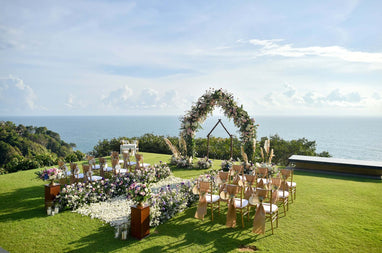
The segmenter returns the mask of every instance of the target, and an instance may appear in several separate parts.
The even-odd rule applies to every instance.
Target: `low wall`
[[[309,170],[314,171],[326,171],[331,172],[351,174],[367,176],[375,177],[381,179],[382,179],[382,162],[376,161],[368,161],[358,160],[344,159],[332,158],[309,156],[293,155],[289,158],[289,162],[295,164],[297,169]]]

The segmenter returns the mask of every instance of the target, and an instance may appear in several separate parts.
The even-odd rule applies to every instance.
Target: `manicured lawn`
[[[226,203],[222,203],[222,207],[220,216],[215,212],[215,220],[211,222],[210,209],[204,221],[194,219],[196,204],[155,229],[151,229],[151,235],[140,241],[130,238],[126,241],[114,239],[114,229],[98,220],[67,211],[54,216],[47,216],[44,207],[44,182],[36,179],[33,170],[0,176],[0,247],[11,252],[155,252],[163,251],[174,252],[234,252],[242,245],[251,245],[263,251],[276,252],[381,252],[382,244],[382,185],[380,180],[362,179],[350,177],[314,174],[305,172],[295,172],[294,178],[298,185],[296,201],[290,205],[290,209],[286,216],[281,215],[275,234],[271,236],[270,223],[266,222],[266,235],[256,235],[251,232],[254,210],[252,210],[250,220],[245,222],[246,227],[225,228]],[[175,176],[186,178],[196,177],[204,171],[172,168]],[[170,156],[144,153],[145,162],[152,163],[169,160]],[[218,168],[221,161],[216,161],[213,168]]]

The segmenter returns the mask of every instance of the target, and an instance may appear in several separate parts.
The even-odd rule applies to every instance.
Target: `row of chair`
[[[272,233],[273,235],[273,224],[275,221],[278,228],[279,206],[283,206],[284,216],[289,208],[289,198],[293,201],[296,197],[296,184],[293,180],[293,171],[285,169],[280,170],[280,174],[276,177],[269,177],[268,168],[257,168],[254,175],[243,174],[243,166],[239,165],[234,165],[229,172],[219,171],[216,182],[210,180],[209,182],[201,181],[197,182],[195,193],[200,194],[199,204],[195,217],[203,219],[207,211],[208,205],[211,209],[211,219],[213,220],[214,205],[218,207],[218,214],[220,214],[220,202],[227,202],[228,208],[226,225],[233,228],[236,224],[236,210],[241,214],[242,227],[244,227],[244,216],[247,215],[248,221],[251,207],[256,207],[255,221],[262,225],[257,229],[254,221],[254,233],[264,233],[265,217],[271,221]],[[218,193],[214,192],[214,184],[216,183]]]
[[[135,165],[135,169],[139,169],[143,167],[149,165],[143,163],[143,155],[137,153],[135,154],[136,162],[131,162],[129,153],[123,151],[123,160],[119,159],[119,152],[111,152],[111,159],[112,167],[107,167],[106,159],[102,157],[99,158],[99,163],[97,166],[94,156],[87,156],[88,164],[82,164],[83,173],[81,173],[77,163],[70,163],[70,171],[66,165],[63,161],[58,161],[59,170],[60,169],[63,171],[64,177],[60,180],[60,184],[62,184],[84,182],[84,183],[101,180],[103,178],[122,173],[126,173],[129,169],[130,173],[133,169],[133,165]],[[94,171],[99,171],[99,175],[94,175]],[[122,168],[119,164],[123,163]]]

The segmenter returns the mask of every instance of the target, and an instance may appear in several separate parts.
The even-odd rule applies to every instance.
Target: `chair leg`
[[[276,227],[278,228],[279,214],[277,210],[276,215]]]
[[[213,221],[213,203],[210,203],[211,207],[211,221]]]
[[[243,213],[243,209],[241,209],[241,216],[242,224],[242,228],[244,228],[244,224]]]
[[[283,203],[284,216],[286,216],[285,202],[285,199]]]
[[[271,213],[270,218],[271,225],[272,235],[274,234],[273,221],[273,217]]]
[[[296,195],[297,189],[295,186],[294,191],[294,199],[296,199]]]

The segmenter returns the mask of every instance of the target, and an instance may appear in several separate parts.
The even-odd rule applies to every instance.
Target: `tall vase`
[[[49,185],[50,186],[54,186],[55,184],[54,179],[51,179],[51,181]]]

